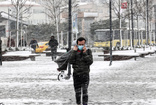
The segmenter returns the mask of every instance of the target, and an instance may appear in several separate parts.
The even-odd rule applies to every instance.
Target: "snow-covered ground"
[[[136,60],[132,59],[123,61],[113,61],[111,66],[109,66],[110,61],[103,61],[103,57],[98,57],[98,54],[104,54],[101,52],[93,52],[94,62],[91,66],[90,78],[89,95],[89,105],[156,105],[156,69],[155,71],[156,65],[156,54],[146,56],[145,58],[139,58]],[[32,61],[29,59],[22,61],[5,61],[1,67],[0,65],[0,103],[3,103],[5,105],[76,105],[75,100],[72,77],[68,80],[60,81],[56,80],[59,73],[57,70],[57,64],[52,61],[50,57],[45,56],[45,54],[41,54],[41,56],[36,56],[36,61]]]

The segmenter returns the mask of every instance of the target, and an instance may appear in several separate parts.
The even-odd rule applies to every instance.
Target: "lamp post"
[[[133,18],[133,1],[131,0],[131,23],[132,27],[131,25],[132,29],[132,46],[134,49],[134,31]]]
[[[71,9],[72,11],[71,5],[71,1],[73,0],[69,0],[69,6],[68,11],[69,9],[68,18],[68,26],[69,24],[68,29],[68,50],[72,49],[71,48],[71,37],[72,31],[71,33],[72,29],[72,22]]]
[[[111,3],[112,5],[111,0],[109,0],[109,5],[110,17],[110,64],[109,64],[111,67],[112,63],[112,12],[111,9],[112,11],[111,7],[112,9],[111,5]]]
[[[68,51],[72,50],[71,49],[71,41],[72,27],[72,18],[71,13],[72,9],[71,6],[72,0],[69,0],[69,4],[67,5],[69,5],[68,10],[69,10],[68,15]],[[71,74],[71,66],[72,65],[68,64],[68,74],[66,75],[68,75],[67,79],[69,79]]]

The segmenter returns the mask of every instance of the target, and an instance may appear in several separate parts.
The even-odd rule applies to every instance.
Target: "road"
[[[91,67],[90,79],[89,94],[89,105],[156,105],[156,69],[155,71],[156,65],[156,56],[155,54],[151,56],[147,56],[144,58],[140,58],[135,61],[134,59],[129,60],[125,61],[113,61],[112,66],[109,66],[109,61],[94,61]],[[45,55],[42,55],[38,57],[37,56],[36,61],[30,61],[29,59],[24,61],[7,62],[3,62],[3,66],[0,66],[0,103],[3,103],[3,105],[75,105],[75,98],[72,79],[64,81],[58,81],[57,76],[59,72],[56,70],[57,66],[54,62],[52,62],[50,57],[46,57]]]

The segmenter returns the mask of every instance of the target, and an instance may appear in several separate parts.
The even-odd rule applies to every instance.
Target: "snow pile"
[[[13,52],[8,52],[3,55],[4,56],[16,56],[29,57],[31,55],[40,55],[38,54],[33,53],[30,51],[15,51]]]

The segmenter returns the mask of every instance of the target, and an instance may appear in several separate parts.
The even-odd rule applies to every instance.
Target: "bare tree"
[[[18,42],[19,38],[18,40],[19,34],[19,23],[20,21],[22,25],[22,23],[24,18],[29,18],[31,15],[30,10],[33,5],[33,3],[32,5],[30,1],[29,4],[27,0],[11,0],[11,2],[15,10],[14,13],[15,11],[16,25],[16,48],[18,48]]]
[[[120,13],[122,12],[121,7],[121,0],[114,0],[112,3],[112,7],[113,15],[117,17],[118,18],[120,22],[119,21],[119,25],[120,29],[119,27],[120,31],[119,30],[120,37],[119,35],[120,39],[120,47],[122,47],[122,31],[121,33],[122,23],[121,25],[122,20],[125,20],[126,19],[126,15],[129,13],[124,12],[126,13]],[[109,6],[109,1],[105,0],[103,2],[103,4],[107,4],[108,8]]]
[[[147,6],[146,2],[147,0],[133,0],[133,7],[131,8],[130,9],[131,3],[130,4],[131,0],[126,0],[123,2],[127,2],[128,6],[128,8],[124,10],[124,11],[121,16],[120,11],[121,4],[120,0],[116,0],[112,2],[112,10],[115,12],[113,12],[118,18],[123,20],[128,19],[130,20],[131,19],[131,15],[132,15],[130,11],[132,8],[133,12],[133,15],[135,20],[139,20],[138,19],[138,17],[141,17],[143,20],[144,21],[146,30],[147,30],[147,25],[146,27],[147,23]],[[148,4],[148,13],[149,11],[148,17],[151,22],[152,19],[152,10],[153,6],[152,3],[153,5],[153,0],[148,0],[149,1]],[[104,1],[103,3],[107,4],[109,7],[108,1]],[[148,40],[148,36],[146,34],[146,40]],[[139,27],[138,25],[138,21],[137,22],[137,28]],[[129,26],[130,28],[130,25]]]
[[[137,21],[137,28],[139,28],[138,21],[138,17],[141,17],[145,24],[146,34],[146,44],[148,44],[148,40],[149,38],[151,42],[151,36],[149,34],[149,27],[148,23],[152,21],[152,16],[153,10],[152,12],[153,4],[153,0],[148,0],[148,4],[147,5],[147,0],[137,0],[135,1],[134,2],[135,7],[134,10],[134,15]],[[148,11],[148,15],[147,13]]]
[[[56,27],[57,33],[57,39],[59,43],[59,30],[60,18],[60,14],[64,12],[66,12],[67,14],[68,8],[68,0],[45,0],[44,4],[45,10],[45,14],[51,19],[51,23],[54,23]],[[72,1],[73,7],[76,0],[72,0]]]
[[[59,18],[61,13],[65,10],[61,8],[65,7],[64,2],[64,0],[45,0],[45,10],[46,8],[45,13],[51,20],[51,23],[54,23],[56,25],[57,35],[57,39],[59,43],[59,34],[58,31],[59,33],[59,28],[60,18]]]

